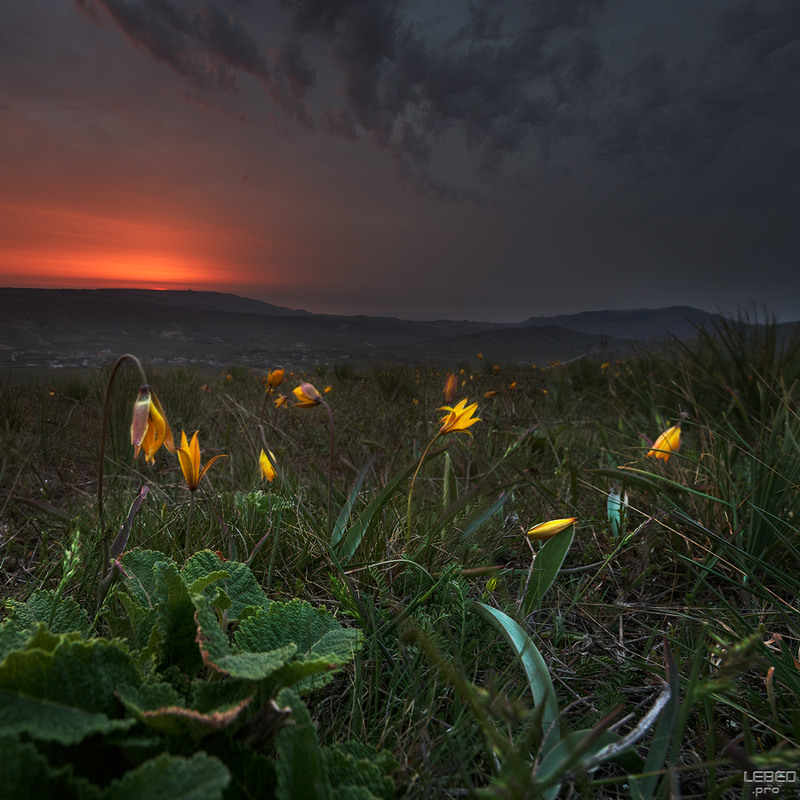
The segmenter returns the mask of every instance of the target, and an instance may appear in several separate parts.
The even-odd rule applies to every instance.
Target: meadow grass
[[[436,368],[399,364],[321,367],[314,375],[289,375],[265,405],[264,375],[237,366],[213,377],[181,369],[146,370],[176,435],[198,431],[204,459],[226,454],[202,480],[192,505],[176,456],[161,448],[152,467],[133,459],[129,430],[139,378],[121,371],[111,399],[102,526],[96,517],[96,477],[105,375],[0,387],[0,571],[5,599],[23,599],[39,588],[58,588],[95,613],[104,540],[115,536],[144,483],[150,491],[133,520],[127,546],[159,550],[181,562],[187,526],[191,550],[212,549],[232,560],[247,561],[271,598],[309,600],[364,631],[364,645],[352,665],[309,702],[323,744],[354,738],[392,753],[400,766],[394,778],[401,797],[552,797],[554,791],[594,797],[744,797],[743,772],[767,768],[795,769],[800,761],[800,536],[800,420],[797,412],[798,340],[780,340],[776,325],[741,321],[699,331],[696,338],[619,359],[609,353],[552,365],[495,365],[484,359]],[[537,692],[553,682],[560,736],[591,729],[597,742],[626,742],[628,757],[608,751],[599,764],[574,747],[547,783],[548,734]],[[419,462],[439,430],[445,378],[451,370],[459,376],[456,398],[478,403],[480,422],[465,432],[442,435]],[[305,380],[315,384],[332,411],[334,444],[323,408],[275,407],[273,400]],[[524,533],[539,522],[571,517],[578,519],[561,545],[530,542]],[[665,460],[646,456],[658,434],[681,421],[681,449]],[[548,678],[526,671],[531,653],[509,645],[513,621],[545,662]],[[618,536],[613,535],[608,494],[617,485],[628,494]],[[638,727],[666,682],[676,690],[659,719]],[[62,563],[77,530],[80,559],[64,586]],[[273,482],[260,479],[260,450],[273,452],[278,474]]]

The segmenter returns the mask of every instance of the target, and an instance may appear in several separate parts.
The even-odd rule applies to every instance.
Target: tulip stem
[[[406,547],[410,550],[411,538],[411,516],[412,498],[415,482],[424,460],[433,445],[441,435],[441,431],[438,431],[428,444],[420,457],[417,467],[412,478],[408,496],[407,505],[406,532]]]
[[[131,360],[137,368],[142,380],[142,384],[147,384],[147,378],[141,363],[138,358],[131,354],[123,354],[116,361],[111,371],[106,387],[103,407],[98,464],[97,499],[98,518],[103,542],[103,576],[107,573],[109,566],[109,544],[104,529],[104,507],[103,490],[104,478],[105,444],[109,421],[111,392],[116,374],[124,361]]]
[[[332,536],[332,488],[333,472],[334,450],[334,423],[333,414],[331,409],[327,402],[321,399],[320,403],[325,407],[328,417],[330,437],[329,442],[329,457],[328,480],[327,514],[328,522],[328,534],[327,539],[329,543]]]
[[[190,501],[185,539],[184,554],[185,561],[188,561],[190,553],[190,539],[195,495],[195,491],[190,491]]]
[[[263,425],[267,403],[271,394],[273,390],[273,386],[269,385],[266,390],[261,412],[260,419],[260,425],[264,426]]]

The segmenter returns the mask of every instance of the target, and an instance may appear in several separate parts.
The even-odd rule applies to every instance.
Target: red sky
[[[791,0],[779,0],[750,14],[738,0],[666,6],[656,0],[578,1],[563,6],[480,3],[432,12],[414,1],[337,4],[321,15],[312,0],[298,0],[287,7],[214,0],[200,8],[188,0],[156,4],[142,0],[19,0],[0,5],[0,286],[195,288],[231,291],[282,305],[322,312],[506,320],[592,309],[684,305],[727,311],[756,301],[790,319],[800,316],[796,228],[800,175],[795,121],[800,109],[792,65],[800,47],[800,16]]]

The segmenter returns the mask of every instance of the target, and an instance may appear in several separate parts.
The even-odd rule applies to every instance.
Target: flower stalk
[[[194,495],[203,477],[216,460],[226,457],[223,453],[216,455],[201,468],[201,456],[197,432],[195,432],[190,442],[183,430],[181,436],[181,445],[177,450],[181,468],[190,493],[190,504],[185,541],[185,558],[188,559],[190,552],[190,541],[191,525],[194,503]]]
[[[422,465],[433,444],[442,436],[451,433],[464,432],[471,436],[472,435],[468,428],[481,420],[473,416],[477,408],[477,402],[467,407],[467,400],[463,399],[454,407],[444,406],[437,409],[448,412],[440,421],[440,428],[425,448],[419,460],[410,485],[407,503],[406,528],[406,547],[410,550],[411,538],[411,511],[414,486]]]
[[[130,360],[138,370],[143,385],[147,385],[147,378],[141,363],[137,357],[131,354],[123,354],[117,360],[113,366],[106,385],[103,405],[98,460],[97,491],[97,505],[98,519],[103,545],[103,559],[101,575],[106,575],[110,566],[109,543],[105,530],[104,513],[104,480],[105,444],[109,423],[111,394],[115,378],[120,368],[124,362]]]
[[[294,406],[298,408],[312,408],[320,405],[324,407],[327,413],[329,428],[329,454],[328,477],[327,518],[327,538],[329,542],[333,531],[332,516],[332,492],[333,466],[335,443],[334,430],[334,422],[332,410],[320,393],[313,385],[307,382],[303,382],[293,390]]]

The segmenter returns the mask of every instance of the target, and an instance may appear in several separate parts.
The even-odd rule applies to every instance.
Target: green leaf
[[[153,596],[156,580],[154,573],[154,568],[157,563],[171,561],[167,556],[157,551],[134,549],[123,554],[119,560],[127,576],[122,579],[122,586],[145,608],[155,608],[156,600]]]
[[[134,770],[128,771],[121,779],[113,781],[103,794],[103,800],[172,800],[221,800],[223,792],[230,782],[230,775],[223,762],[200,751],[189,759],[164,753],[146,762]]]
[[[574,532],[574,525],[569,525],[565,530],[561,531],[543,544],[539,550],[533,563],[526,594],[523,601],[523,615],[527,617],[533,610],[540,607],[545,594],[551,586],[558,574],[573,540]]]
[[[681,484],[662,476],[636,468],[627,466],[614,469],[606,468],[595,468],[587,471],[598,474],[616,481],[622,481],[626,485],[646,490],[659,491],[670,489],[724,505],[729,506],[729,502]]]
[[[123,685],[139,685],[141,678],[128,653],[115,641],[93,640],[89,642],[74,639],[75,634],[52,637],[40,625],[24,650],[11,652],[0,665],[0,730],[7,732],[26,732],[32,737],[56,741],[66,744],[77,742],[89,735],[130,727],[131,720],[114,720],[121,710],[114,696],[114,690]],[[51,649],[39,648],[36,644],[42,644]],[[57,644],[51,648],[54,638]]]
[[[69,635],[61,635],[54,649],[48,652],[36,646],[38,640],[35,633],[26,650],[11,652],[0,665],[0,690],[48,700],[93,712],[105,713],[111,715],[119,710],[113,694],[115,688],[124,685],[138,685],[142,679],[129,654],[118,642],[99,639],[88,641],[70,639]]]
[[[146,647],[156,624],[157,615],[155,609],[145,607],[133,596],[123,589],[111,591],[104,606],[105,618],[113,636],[127,640],[128,645],[132,651],[141,651]],[[155,661],[157,655],[157,646],[152,654]],[[147,655],[141,661],[146,663]]]
[[[570,732],[545,754],[536,772],[536,777],[545,787],[541,793],[543,800],[555,800],[561,788],[565,773],[581,770],[581,763],[595,755],[606,746],[620,742],[623,737],[616,733],[606,730],[597,732],[594,728]],[[628,751],[610,759],[624,764],[629,772],[634,772],[641,768],[641,759],[634,753]]]
[[[216,669],[235,678],[252,681],[261,681],[271,677],[283,667],[290,662],[295,653],[295,646],[291,644],[269,652],[232,654],[221,658],[213,665]]]
[[[468,539],[494,515],[501,510],[509,496],[507,492],[502,492],[498,498],[486,508],[480,512],[468,523],[463,532],[461,538],[463,540]]]
[[[171,736],[186,738],[196,741],[208,734],[226,729],[235,722],[252,700],[252,695],[241,698],[235,703],[223,705],[208,711],[202,711],[182,705],[179,697],[168,684],[144,685],[138,689],[130,688],[117,692],[120,700],[136,719],[149,727]]]
[[[535,705],[542,709],[543,752],[553,747],[560,737],[558,722],[558,708],[555,693],[547,666],[531,638],[519,624],[509,616],[495,608],[476,601],[473,606],[480,614],[502,633],[520,659],[531,689]]]
[[[215,610],[211,605],[210,598],[202,594],[192,595],[192,600],[195,607],[196,639],[200,649],[203,663],[209,666],[215,666],[219,660],[231,654],[228,638],[221,626]]]
[[[243,610],[250,607],[267,608],[271,602],[264,591],[258,583],[247,565],[240,562],[224,561],[215,553],[208,550],[196,552],[189,560],[182,571],[182,577],[187,586],[193,585],[195,581],[216,573],[225,572],[229,573],[229,577],[215,580],[232,601],[227,615],[229,620],[238,620]],[[205,588],[204,595],[213,596],[210,586]]]
[[[334,677],[327,674],[337,669],[339,665],[324,657],[318,658],[313,656],[302,660],[293,660],[288,662],[273,674],[272,679],[276,687],[291,687],[296,691],[319,688],[330,681]]]
[[[63,633],[78,631],[85,637],[89,632],[90,624],[87,613],[73,597],[62,597],[58,600],[53,590],[36,590],[26,602],[7,600],[5,604],[6,609],[10,612],[6,622],[11,622],[20,630],[29,631],[38,622],[46,623],[53,633]]]
[[[380,519],[380,513],[396,491],[398,485],[406,479],[417,466],[413,462],[409,467],[394,478],[391,483],[385,486],[350,525],[349,529],[338,537],[333,548],[335,554],[342,565],[348,565],[364,538],[370,531],[377,514]]]
[[[217,609],[223,611],[227,610],[231,608],[232,602],[230,598],[224,590],[217,588],[217,589],[211,601],[211,605]],[[246,607],[248,608],[242,611],[242,615],[252,613],[252,607]]]
[[[230,578],[230,573],[226,570],[217,570],[201,576],[192,582],[187,588],[190,594],[196,594],[204,591],[206,587],[219,580],[226,578]]]
[[[607,500],[607,516],[611,535],[615,538],[619,538],[626,526],[628,503],[628,495],[623,486],[615,486],[610,489]]]
[[[395,795],[394,783],[388,775],[398,767],[396,763],[389,753],[381,753],[357,741],[323,748],[322,754],[329,781],[334,790],[337,799],[344,796],[344,790],[358,787],[366,797],[384,800],[392,800]]]
[[[236,645],[243,651],[257,652],[275,649],[294,642],[299,658],[313,654],[327,657],[339,663],[350,662],[361,643],[361,633],[358,629],[342,627],[325,609],[315,607],[303,600],[295,599],[287,603],[273,602],[269,609],[259,611],[243,620],[235,636]]]
[[[13,623],[4,622],[0,627],[0,663],[7,654],[24,646],[28,638],[28,632],[20,629]]]
[[[195,607],[174,563],[160,560],[153,565],[153,581],[150,592],[150,597],[154,604],[155,612],[155,625],[143,655],[152,654],[158,668],[163,669],[174,664],[186,674],[191,675],[201,668],[202,662],[196,643],[197,630],[194,617]]]
[[[70,795],[66,785],[68,768],[53,768],[44,756],[40,754],[32,743],[19,741],[15,738],[0,736],[0,790],[5,798],[35,798],[39,800],[62,800]]]
[[[296,646],[297,652],[292,663],[283,668],[278,676],[284,685],[291,685],[303,681],[301,688],[318,688],[333,678],[329,673],[338,666],[350,662],[361,645],[363,635],[358,629],[342,627],[325,609],[315,608],[305,601],[296,599],[286,603],[273,602],[269,609],[259,611],[243,620],[235,636],[236,645],[241,651],[252,652],[270,651],[290,645]],[[300,668],[297,662],[305,662],[306,666]],[[318,676],[313,680],[306,680],[314,675]]]
[[[372,468],[374,459],[371,459],[367,464],[362,467],[356,479],[348,497],[341,509],[333,528],[330,541],[331,547],[336,548],[344,534],[347,523],[348,523],[362,486],[370,469]]]
[[[194,595],[193,599],[196,606],[197,636],[204,664],[217,671],[243,680],[258,681],[266,679],[292,659],[296,651],[296,645],[290,641],[283,647],[270,648],[268,652],[249,652],[232,654],[227,638],[207,597],[200,595]]]
[[[296,693],[285,688],[278,694],[277,703],[281,708],[291,707],[293,724],[283,726],[275,737],[275,745],[277,753],[276,770],[278,782],[276,796],[278,800],[327,800],[334,796],[326,773],[324,760],[318,743],[316,731],[306,706]]]
[[[670,698],[662,711],[651,742],[643,771],[647,773],[646,777],[638,779],[632,778],[630,783],[631,795],[635,800],[650,800],[661,776],[660,772],[667,758],[672,741],[673,732],[679,709],[679,677],[673,655],[665,640],[666,676],[671,692]]]
[[[188,695],[191,707],[203,713],[209,713],[221,709],[231,708],[254,694],[251,682],[235,680],[211,681],[204,678],[197,678],[191,684]]]
[[[4,734],[17,734],[24,733],[35,739],[46,741],[54,741],[64,745],[74,744],[90,736],[98,734],[104,735],[119,730],[127,730],[135,724],[135,719],[110,719],[106,714],[89,712],[79,708],[39,698],[30,698],[0,689],[0,731]]]
[[[132,504],[127,517],[120,530],[109,548],[109,554],[111,559],[118,559],[126,547],[134,519],[138,513],[141,506],[149,491],[149,487],[146,482],[140,490],[139,494]]]

